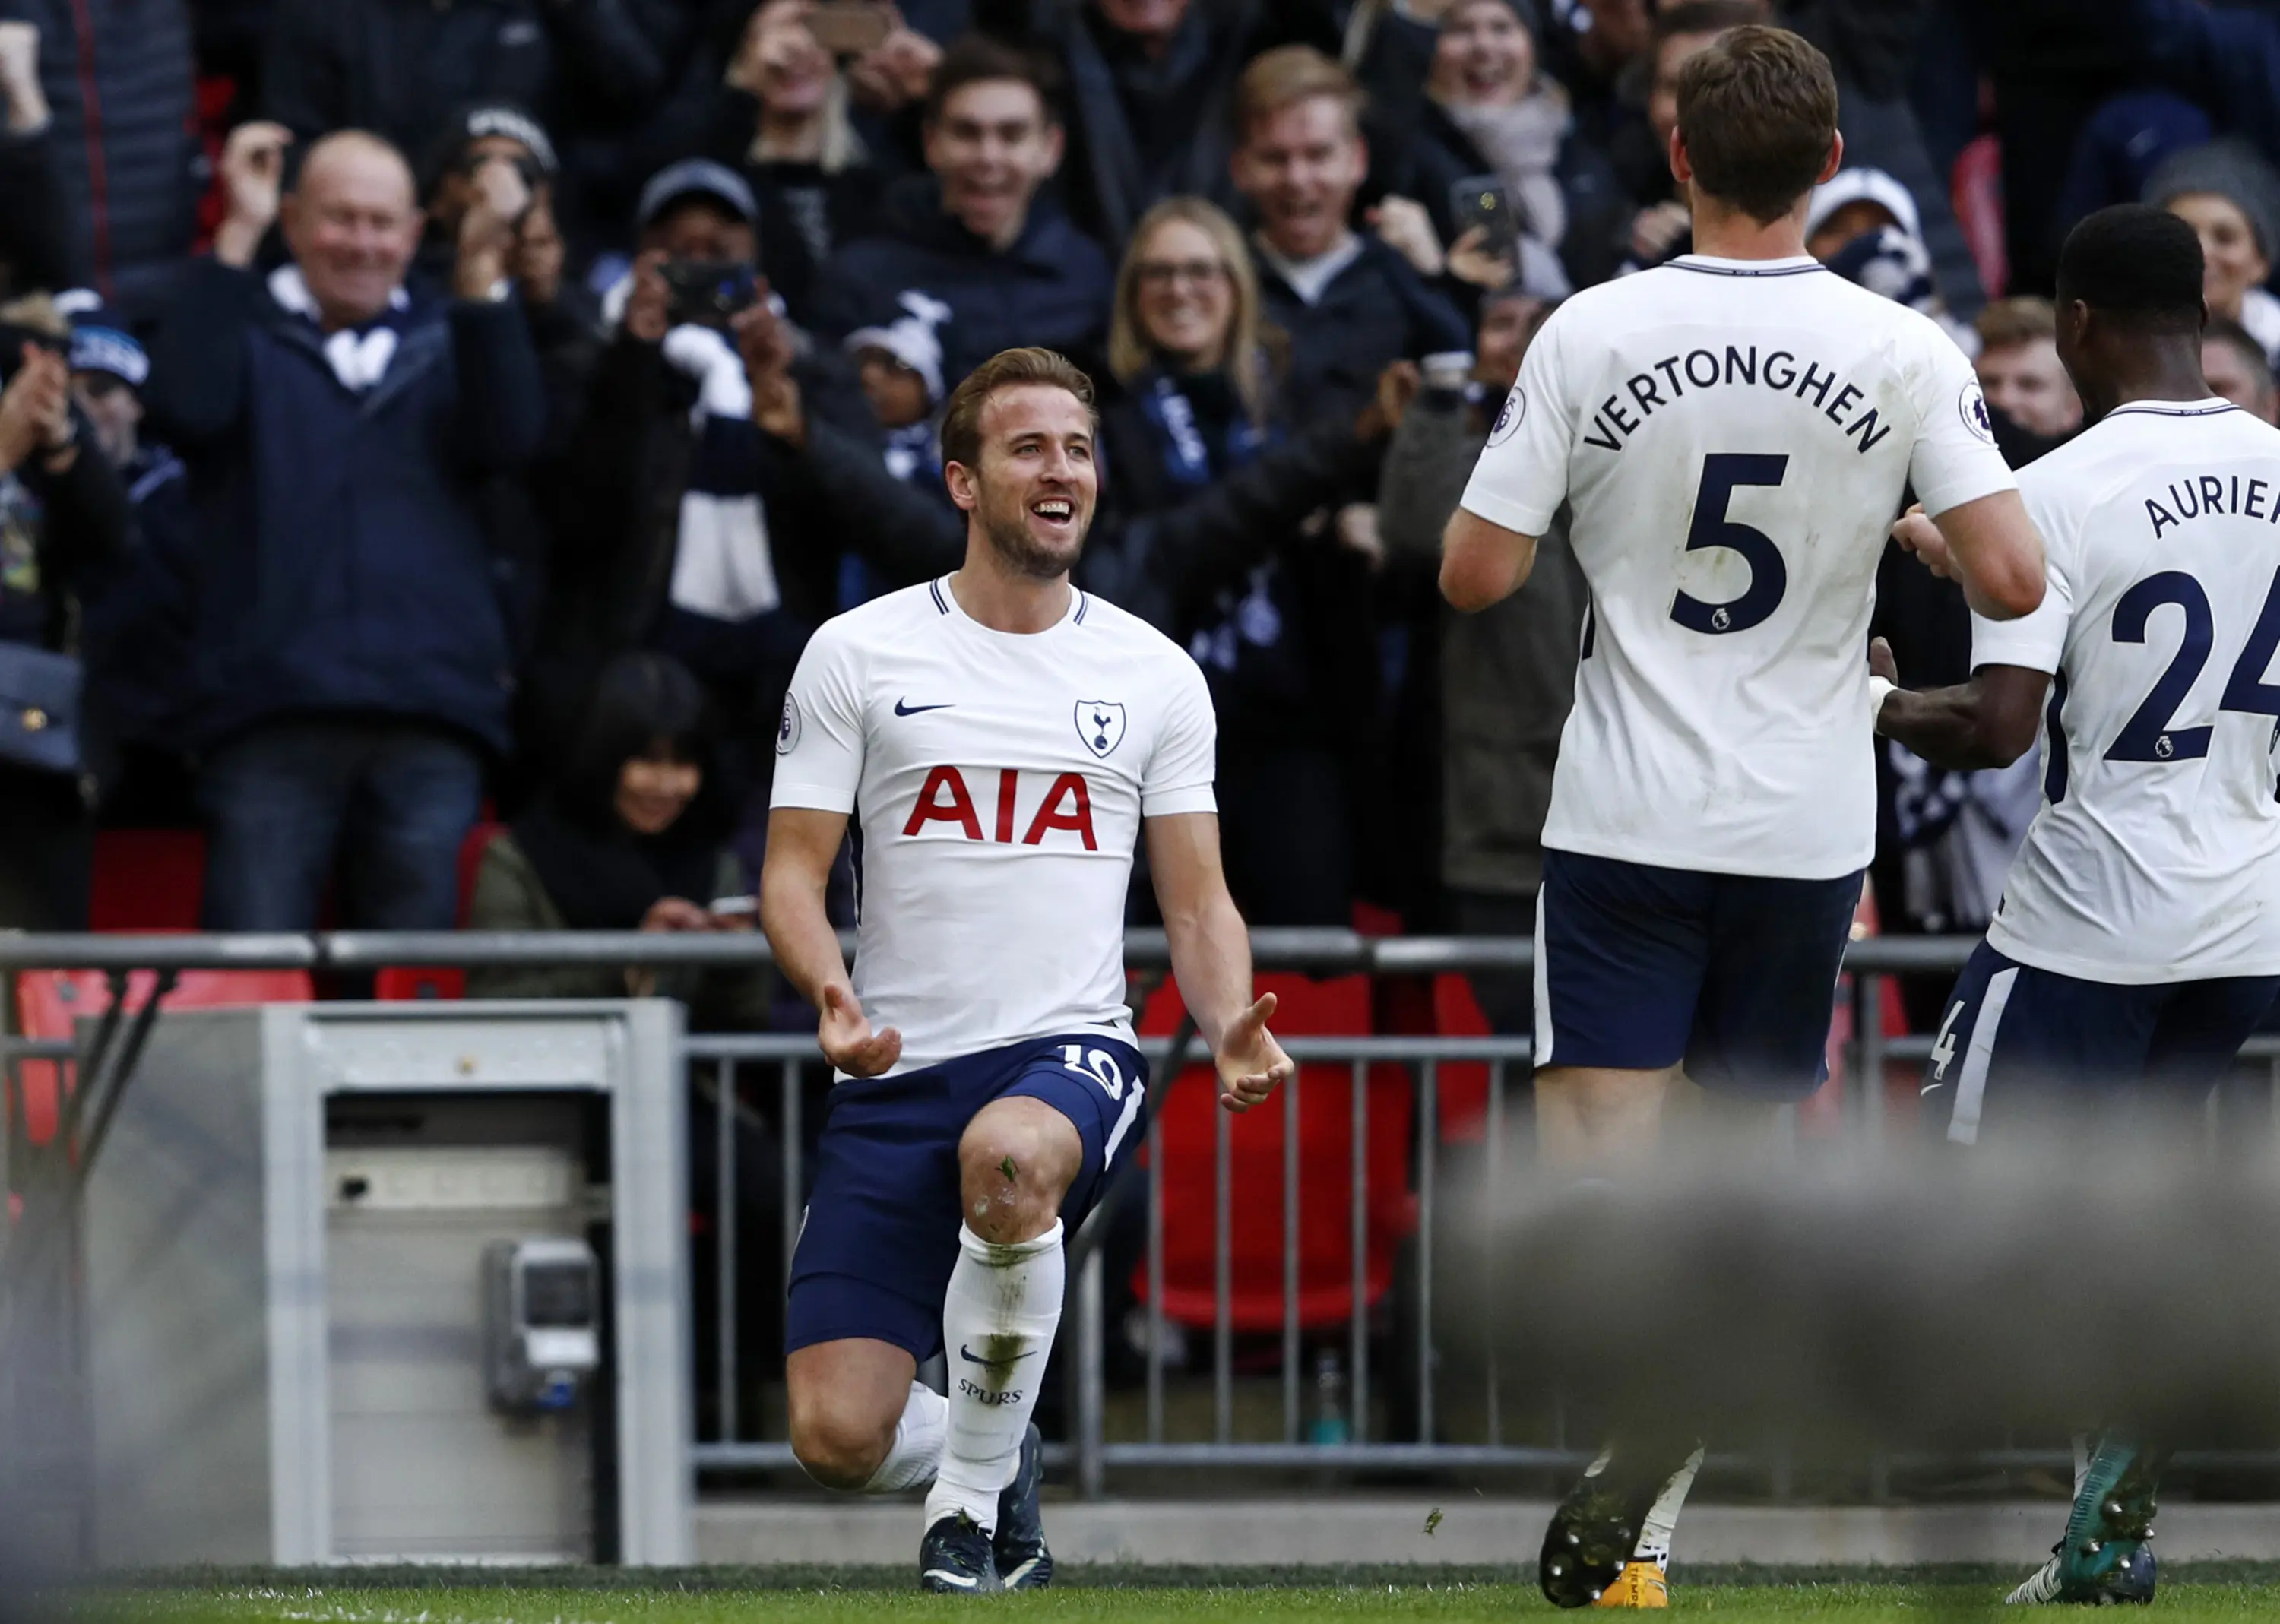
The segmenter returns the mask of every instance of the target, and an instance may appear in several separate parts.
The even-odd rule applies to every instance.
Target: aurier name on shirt
[[[2263,479],[2230,474],[2203,473],[2168,483],[2166,503],[2151,496],[2143,501],[2156,539],[2167,529],[2197,518],[2218,514],[2243,516],[2280,524],[2280,489]],[[2268,505],[2265,492],[2273,493]]]
[[[1760,359],[1758,347],[1726,344],[1722,351],[1703,346],[1661,358],[1624,381],[1631,404],[1626,406],[1622,392],[1609,395],[1593,415],[1590,431],[1580,435],[1581,443],[1617,452],[1656,410],[1684,397],[1690,389],[1698,392],[1736,386],[1760,388],[1805,399],[1809,394],[1826,419],[1857,443],[1856,450],[1867,454],[1892,431],[1874,406],[1861,406],[1865,392],[1849,381],[1839,384],[1837,373],[1783,348],[1771,350]]]

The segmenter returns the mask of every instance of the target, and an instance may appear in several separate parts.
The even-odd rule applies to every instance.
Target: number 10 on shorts
[[[1113,1100],[1121,1100],[1126,1082],[1115,1058],[1101,1049],[1086,1051],[1082,1044],[1070,1043],[1062,1046],[1061,1051],[1065,1066],[1098,1082]]]

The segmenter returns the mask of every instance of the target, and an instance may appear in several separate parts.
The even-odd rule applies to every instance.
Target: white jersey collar
[[[950,574],[945,574],[928,583],[928,592],[937,612],[946,619],[986,636],[1018,641],[1050,635],[1070,625],[1083,622],[1090,607],[1089,596],[1072,584],[1070,604],[1060,620],[1037,634],[1005,633],[985,626],[967,614],[959,604],[950,584]]]
[[[2132,401],[2113,408],[2107,415],[2112,417],[2126,413],[2169,417],[2202,417],[2240,409],[2220,396],[2211,396],[2192,401],[2155,400]]]
[[[1788,276],[1822,271],[1826,267],[1807,254],[1775,259],[1736,259],[1690,253],[1667,262],[1668,267],[1703,273],[1740,277]]]

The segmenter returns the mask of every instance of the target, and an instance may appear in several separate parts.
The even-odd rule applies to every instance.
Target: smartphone
[[[707,904],[708,911],[717,917],[729,918],[754,916],[759,909],[757,896],[735,896],[715,898]]]
[[[758,301],[757,273],[750,264],[720,260],[673,259],[666,261],[659,270],[670,290],[668,321],[673,325],[687,324],[726,327],[733,317]]]
[[[1517,250],[1520,225],[1517,212],[1500,179],[1490,173],[1463,178],[1452,183],[1451,190],[1452,242],[1476,226],[1485,230],[1485,250],[1497,257],[1508,257]]]
[[[823,0],[806,16],[805,26],[819,45],[837,57],[862,56],[883,43],[892,30],[892,19],[889,8],[872,0]]]

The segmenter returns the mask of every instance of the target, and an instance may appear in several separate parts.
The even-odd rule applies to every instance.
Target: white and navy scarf
[[[351,393],[361,394],[377,385],[385,375],[399,344],[399,325],[409,306],[409,297],[400,286],[390,293],[387,310],[374,320],[322,336],[320,349],[340,383]],[[266,281],[269,296],[279,307],[321,329],[320,312],[298,267],[289,263],[273,271]]]

